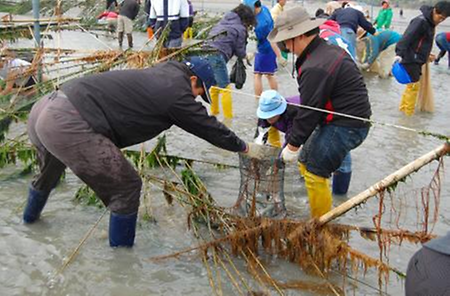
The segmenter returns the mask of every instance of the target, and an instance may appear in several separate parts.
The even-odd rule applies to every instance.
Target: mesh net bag
[[[284,199],[284,175],[285,167],[283,162],[279,159],[280,149],[268,146],[264,146],[263,151],[263,157],[260,159],[250,158],[243,154],[239,155],[240,177],[240,183],[239,196],[235,208],[240,215],[251,216],[278,217],[282,218],[286,216],[286,209]]]

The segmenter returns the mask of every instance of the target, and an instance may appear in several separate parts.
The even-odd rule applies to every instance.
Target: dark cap
[[[187,60],[183,61],[189,68],[201,81],[203,85],[204,90],[204,94],[201,96],[204,101],[211,104],[211,97],[210,99],[209,89],[213,86],[217,84],[214,76],[214,72],[212,68],[206,59],[199,57],[194,56]]]

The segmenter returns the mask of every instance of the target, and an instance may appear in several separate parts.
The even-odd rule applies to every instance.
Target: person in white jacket
[[[168,25],[170,25],[170,31],[164,46],[166,48],[172,48],[181,47],[183,33],[189,25],[189,5],[187,0],[152,0],[149,19],[149,22],[155,33],[160,29],[157,36],[159,38],[163,29]]]

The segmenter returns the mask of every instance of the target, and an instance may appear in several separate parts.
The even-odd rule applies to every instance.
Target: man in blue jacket
[[[182,63],[172,61],[160,64],[148,69],[134,70],[112,71],[72,80],[62,85],[61,90],[44,97],[34,105],[29,117],[28,132],[31,142],[36,146],[40,172],[30,185],[28,198],[23,217],[25,223],[33,223],[38,220],[52,190],[58,182],[66,167],[70,168],[78,177],[90,187],[110,210],[109,242],[112,247],[131,247],[134,243],[136,225],[142,182],[138,173],[123,155],[120,149],[129,146],[146,141],[175,125],[219,147],[230,151],[248,153],[248,157],[258,157],[257,145],[245,143],[230,130],[207,113],[205,107],[194,99],[199,95],[209,103],[208,89],[215,84],[214,74],[208,62],[200,58],[193,58]]]
[[[375,34],[376,30],[370,22],[366,18],[362,12],[348,4],[344,4],[345,7],[336,10],[330,18],[332,20],[336,21],[340,25],[341,33],[342,37],[353,46],[351,46],[352,52],[351,51],[352,56],[356,56],[355,50],[356,48],[356,38],[358,27],[361,26],[365,30],[371,34]]]

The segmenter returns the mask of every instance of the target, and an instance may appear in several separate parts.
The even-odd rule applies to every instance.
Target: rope
[[[310,106],[302,104],[288,103],[288,104],[302,108],[324,113],[329,114],[335,115],[356,120],[362,121],[374,125],[385,126],[394,128],[402,130],[416,133],[420,135],[427,135],[432,136],[441,140],[450,141],[449,136],[425,130],[420,130],[400,125],[396,124],[382,122],[375,120],[360,117],[352,115],[339,112],[332,111],[320,108]],[[251,94],[241,91],[236,90],[217,87],[218,89],[223,90],[231,91],[231,92],[255,98],[255,97],[259,99],[260,96],[256,96],[255,94]],[[283,67],[284,70],[288,71]],[[291,82],[293,80],[288,80]]]
[[[76,26],[77,26],[85,33],[86,33],[92,37],[100,43],[105,46],[111,50],[112,50],[112,47],[111,47],[102,41],[93,34],[84,28],[79,24],[76,24]]]

